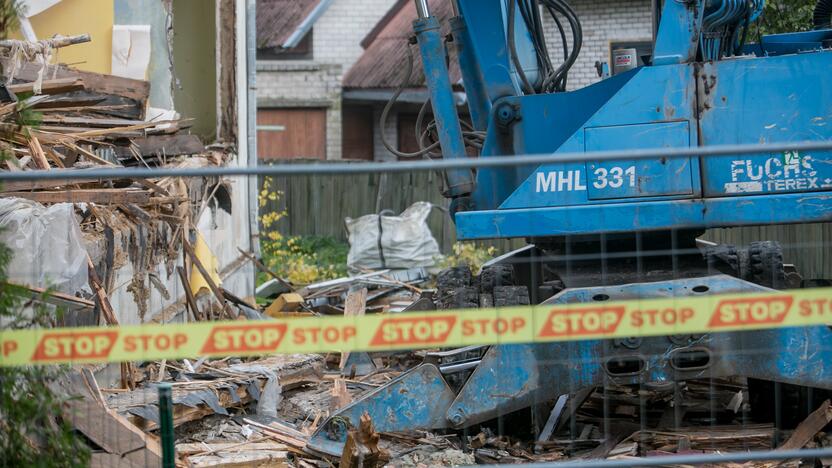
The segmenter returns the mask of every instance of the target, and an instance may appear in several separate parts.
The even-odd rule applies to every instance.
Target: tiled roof
[[[257,38],[257,48],[270,48],[282,46],[289,37],[312,12],[323,0],[257,0],[256,22]]]
[[[403,75],[407,66],[407,54],[412,53],[414,61],[413,73],[407,79],[407,88],[421,88],[425,86],[421,60],[417,45],[409,45],[408,40],[413,34],[412,23],[417,17],[414,1],[397,2],[394,8],[399,8],[387,14],[373,29],[363,43],[366,47],[364,53],[345,75],[343,82],[344,88],[361,89],[390,89],[398,87],[404,79]],[[449,29],[447,22],[452,13],[449,0],[429,0],[431,13],[439,18],[443,26],[443,36],[447,34]],[[459,79],[459,74],[454,47],[450,47],[451,55],[451,80],[456,83]]]

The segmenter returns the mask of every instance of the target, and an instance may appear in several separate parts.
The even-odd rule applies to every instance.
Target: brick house
[[[342,79],[344,74],[362,54],[361,41],[389,9],[395,0],[257,0],[257,75],[258,143],[261,159],[311,158],[316,159],[340,159],[344,156],[342,150],[342,122],[351,120],[349,109],[344,120],[342,116]],[[373,154],[357,155],[364,159],[371,159]]]
[[[407,38],[412,34],[410,25],[416,14],[413,0],[259,0],[257,16],[258,34],[258,143],[260,159],[308,158],[327,159],[391,160],[397,159],[382,145],[381,136],[404,152],[416,151],[415,120],[420,107],[427,97],[417,48],[413,47],[414,71],[407,79],[407,86],[390,114],[383,132],[379,123],[382,110],[395,89],[402,81],[408,58]],[[610,62],[613,49],[636,47],[642,54],[649,53],[653,32],[650,0],[572,0],[571,5],[581,20],[583,31],[583,45],[579,56],[569,75],[568,89],[577,89],[599,80],[595,65],[596,60]],[[553,20],[543,14],[545,32],[554,63],[559,63],[560,39]],[[450,16],[450,0],[430,0],[431,12],[444,20]],[[461,113],[467,112],[461,86],[457,95]],[[459,73],[452,59],[451,79],[459,83]]]

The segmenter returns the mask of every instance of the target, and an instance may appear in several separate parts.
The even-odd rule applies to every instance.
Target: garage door
[[[293,108],[291,109],[259,109],[257,120],[258,158],[263,160],[303,158],[326,159],[326,109]]]

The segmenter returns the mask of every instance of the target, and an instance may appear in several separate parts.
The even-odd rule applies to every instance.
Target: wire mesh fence
[[[656,229],[648,201],[632,199],[596,203],[609,209],[632,203],[635,219],[612,219],[612,211],[582,211],[568,205],[551,215],[532,210],[497,227],[537,234],[490,247],[466,229],[458,236],[478,239],[475,248],[452,250],[444,260],[422,255],[425,241],[402,254],[396,247],[430,237],[430,231],[399,231],[404,216],[379,215],[388,200],[381,196],[368,205],[364,251],[357,251],[358,232],[350,232],[351,247],[304,241],[303,229],[286,236],[277,222],[284,206],[307,206],[306,217],[316,217],[331,204],[351,203],[332,194],[308,204],[308,191],[261,190],[262,209],[258,214],[260,253],[236,249],[243,241],[216,228],[235,216],[234,181],[241,178],[314,176],[341,177],[344,188],[355,182],[355,174],[525,167],[564,161],[612,161],[830,150],[832,143],[800,143],[389,163],[305,164],[205,169],[107,169],[0,172],[0,183],[20,192],[67,186],[61,181],[177,178],[214,181],[185,201],[184,211],[154,203],[71,204],[9,209],[18,224],[7,224],[5,239],[14,268],[6,268],[8,312],[4,311],[0,364],[28,344],[11,342],[10,328],[43,327],[30,357],[60,355],[73,367],[6,366],[2,369],[3,443],[25,456],[27,450],[55,450],[61,444],[105,467],[117,464],[160,465],[173,448],[180,463],[198,466],[273,463],[295,466],[424,466],[525,463],[535,466],[686,466],[691,465],[822,466],[831,464],[832,327],[832,305],[824,288],[802,297],[789,292],[829,287],[828,233],[825,227],[800,222],[802,215],[821,222],[832,207],[823,191],[802,190],[806,197],[785,218],[778,203],[759,203],[750,210],[721,196],[723,218]],[[327,328],[306,325],[346,316],[357,336],[389,317],[440,318],[450,313],[456,326],[491,331],[487,342],[455,346],[417,339],[420,328],[380,328],[392,338],[386,351],[352,348],[340,354]],[[203,323],[223,320],[223,327],[296,325],[277,340],[297,347],[314,339],[323,352],[285,355],[249,349],[251,335],[224,331],[225,352],[203,347],[190,357],[160,357],[147,350],[175,346],[177,333],[187,338]],[[500,338],[499,327],[512,327],[510,310],[536,305],[546,319],[531,325],[561,337],[534,344]],[[707,300],[711,331],[686,328],[687,306]],[[100,327],[100,337],[81,342],[78,332],[47,342],[47,329],[71,326]],[[170,335],[149,330],[107,340],[112,326],[165,323]],[[89,355],[103,349],[133,350],[127,363]],[[662,209],[710,209],[701,195]],[[812,318],[814,326],[779,326],[786,316]],[[613,329],[626,322],[644,333],[612,337]],[[172,386],[171,403],[159,402],[158,388],[165,382]],[[268,203],[272,194],[288,201],[282,206]],[[257,293],[250,277],[255,266],[259,272]],[[48,397],[37,389],[48,387],[61,398]],[[745,230],[735,235],[721,230],[726,226]],[[610,229],[582,231],[589,223]],[[437,214],[449,217],[449,205]]]

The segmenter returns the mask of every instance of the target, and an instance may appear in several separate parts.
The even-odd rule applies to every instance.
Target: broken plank
[[[26,199],[43,203],[86,203],[109,204],[120,204],[131,203],[140,205],[148,203],[150,198],[150,192],[142,190],[106,189],[83,189],[79,190],[50,191],[28,192],[3,192],[0,197],[14,197]]]
[[[186,304],[187,308],[191,311],[192,317],[195,322],[201,320],[201,315],[195,298],[190,288],[189,282],[184,267],[180,266],[177,266],[177,272],[185,292]]]
[[[209,467],[216,468],[238,468],[247,467],[270,468],[281,468],[290,466],[288,463],[288,451],[284,450],[261,450],[251,450],[227,452],[219,452],[215,454],[205,455],[196,455],[188,457],[188,466],[195,468]]]
[[[350,288],[344,304],[344,317],[356,317],[365,315],[368,288]],[[348,351],[342,353],[339,365],[339,369],[344,370],[350,354]]]
[[[113,310],[107,294],[98,275],[94,265],[88,254],[87,256],[89,284],[95,295],[98,300],[98,303],[105,321],[109,325],[119,325],[118,320]]]
[[[23,81],[35,81],[41,73],[45,76],[53,76],[57,78],[65,78],[69,77],[80,78],[85,84],[86,92],[98,93],[128,99],[136,103],[137,118],[143,119],[146,106],[150,91],[150,83],[146,81],[120,77],[111,75],[85,71],[70,68],[64,65],[48,65],[44,67],[34,63],[24,63],[16,70],[15,79]],[[11,70],[13,64],[11,58],[0,59],[3,70]]]
[[[285,280],[281,278],[258,259],[251,253],[243,250],[238,247],[238,251],[244,256],[253,262],[257,268],[274,278],[278,282],[289,290],[289,292],[295,292],[295,288],[289,283]]]
[[[81,372],[86,384],[89,388],[91,396],[100,404],[106,408],[106,401],[104,398],[100,388],[94,375],[90,369],[85,367]]]
[[[132,142],[142,156],[162,155],[171,156],[198,154],[202,153],[206,150],[204,145],[197,135],[189,134],[176,134],[174,135],[157,135],[133,139]],[[130,158],[134,156],[128,147],[116,147],[115,150],[117,156],[122,159]]]
[[[250,450],[286,450],[286,445],[272,441],[262,441],[267,438],[262,438],[260,442],[248,441],[236,443],[206,443],[202,442],[196,443],[184,443],[176,445],[176,453],[183,456],[200,455],[204,455],[221,452],[243,450],[249,451]]]
[[[106,128],[115,127],[123,127],[143,124],[143,121],[109,118],[96,118],[78,117],[49,114],[43,116],[41,122],[48,124],[75,125],[79,125],[87,127],[102,127]]]
[[[32,136],[28,139],[28,142],[30,153],[38,169],[47,170],[51,168],[47,159],[39,141],[36,137]]]
[[[59,133],[61,137],[66,136],[75,136],[83,133],[83,136],[90,137],[94,136],[105,137],[109,139],[128,138],[134,138],[142,136],[142,132],[137,130],[123,130],[129,127],[116,127],[110,130],[106,130],[98,128],[82,127],[75,127],[55,125],[41,125],[38,129],[39,131]],[[41,132],[38,134],[44,134]]]
[[[73,178],[57,180],[40,180],[4,181],[0,188],[0,192],[11,192],[50,189],[56,189],[74,185],[104,183],[100,180],[92,180],[78,177],[80,178]],[[115,184],[120,184],[128,179],[120,179],[111,181]],[[67,169],[67,171],[72,171],[72,169]]]
[[[96,452],[91,454],[89,468],[141,468],[147,466],[145,463],[134,462],[127,458],[123,458],[121,455],[102,452]]]
[[[50,80],[43,80],[40,94],[49,95],[66,93],[85,89],[85,85],[82,79],[75,77],[69,77],[67,78],[58,78]],[[28,83],[23,83],[8,85],[7,88],[16,94],[27,93],[34,93],[35,82]]]
[[[75,97],[71,96],[54,96],[47,100],[37,103],[32,107],[39,110],[70,108],[89,108],[98,104],[105,100],[105,97],[101,96],[79,96]]]
[[[803,421],[797,427],[787,441],[780,446],[777,450],[794,450],[803,448],[809,442],[827,425],[832,421],[832,407],[830,400],[826,400],[813,412]]]
[[[82,298],[55,291],[48,290],[44,288],[23,285],[11,282],[5,282],[8,284],[18,287],[24,288],[38,295],[43,296],[43,300],[49,302],[53,302],[59,305],[92,309],[95,307],[95,302]]]
[[[109,453],[128,457],[134,462],[139,462],[158,466],[161,462],[161,449],[158,443],[153,437],[146,434],[132,424],[123,417],[97,403],[84,400],[70,400],[66,403],[65,410],[66,417],[72,426]]]
[[[257,428],[271,436],[275,439],[286,444],[290,447],[301,450],[307,445],[307,436],[301,433],[282,426],[276,427],[256,422],[247,418],[242,419],[245,423]]]

